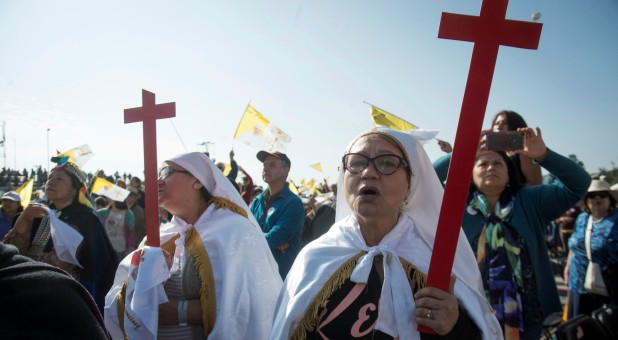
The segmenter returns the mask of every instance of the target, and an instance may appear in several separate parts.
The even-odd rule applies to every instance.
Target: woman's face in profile
[[[172,162],[165,162],[159,171],[158,186],[158,198],[159,206],[164,208],[173,214],[178,215],[180,211],[189,208],[186,204],[188,193],[194,191],[192,187],[196,180],[189,172],[181,167],[177,164]]]
[[[397,218],[401,207],[409,191],[408,172],[402,164],[394,173],[386,176],[377,170],[374,164],[370,162],[365,169],[355,175],[344,169],[344,183],[346,190],[346,198],[347,202],[357,217],[370,218],[378,218],[382,216],[390,218]],[[347,153],[358,153],[371,158],[389,154],[395,155],[404,158],[399,148],[390,142],[375,135],[368,135],[358,139]]]
[[[46,182],[45,189],[46,194],[49,200],[53,202],[56,201],[63,201],[72,199],[77,195],[77,190],[73,188],[72,183],[70,176],[66,171],[62,170],[55,170],[50,173],[48,181]]]

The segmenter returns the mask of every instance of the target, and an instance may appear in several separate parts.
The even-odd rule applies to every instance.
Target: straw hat
[[[587,192],[589,193],[594,192],[598,192],[605,191],[610,193],[614,198],[614,199],[618,201],[618,191],[614,190],[610,187],[609,183],[603,180],[593,179],[589,188]]]

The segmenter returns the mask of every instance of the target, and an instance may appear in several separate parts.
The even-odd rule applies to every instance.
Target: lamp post
[[[205,153],[209,158],[211,158],[214,156],[210,153],[209,149],[209,146],[215,144],[212,142],[204,142],[197,145],[204,146],[205,150],[204,154]]]
[[[49,175],[50,168],[50,164],[49,147],[49,134],[50,128],[47,128],[47,171]]]

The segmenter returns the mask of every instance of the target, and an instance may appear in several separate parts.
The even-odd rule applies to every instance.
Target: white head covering
[[[402,207],[401,213],[412,219],[420,235],[426,243],[433,246],[435,239],[444,190],[434,169],[422,145],[426,141],[435,137],[438,131],[429,131],[420,129],[407,131],[399,131],[383,127],[378,127],[367,133],[363,133],[354,139],[348,146],[345,153],[348,153],[351,148],[361,137],[376,134],[382,134],[389,135],[400,143],[404,150],[411,172],[411,188],[407,198],[407,204]],[[463,231],[460,231],[453,267],[453,274],[467,285],[480,292],[484,291],[479,276],[476,260]],[[354,213],[345,198],[348,194],[343,181],[345,168],[341,165],[338,186],[341,197],[337,202],[335,223]]]
[[[392,137],[400,146],[412,172],[410,190],[407,197],[407,204],[403,206],[397,224],[376,246],[367,246],[364,240],[354,212],[346,200],[347,192],[343,181],[345,168],[341,166],[338,187],[342,197],[337,200],[336,221],[328,232],[302,249],[284,283],[284,288],[280,294],[271,339],[289,338],[295,330],[309,331],[304,318],[319,293],[333,275],[338,275],[342,264],[364,250],[350,276],[350,282],[366,283],[376,254],[383,254],[384,279],[380,299],[380,312],[374,328],[402,339],[419,339],[414,314],[415,302],[405,273],[400,261],[388,261],[387,258],[398,257],[406,259],[422,272],[427,273],[432,253],[443,194],[443,189],[432,165],[422,146],[422,142],[434,137],[437,132],[420,130],[408,131],[398,131],[386,128],[377,128],[356,138],[346,149],[347,154],[357,140],[366,135],[383,134]],[[471,248],[463,232],[460,232],[452,273],[457,277],[454,292],[458,300],[467,310],[483,333],[483,339],[498,339],[502,338],[499,324],[486,301],[479,270]]]
[[[197,151],[178,155],[168,159],[188,171],[201,182],[213,197],[225,198],[247,211],[247,219],[227,209],[217,209],[212,203],[192,225],[176,216],[171,221],[160,228],[161,244],[177,236],[171,269],[160,250],[151,252],[152,247],[141,246],[142,255],[136,280],[131,274],[137,266],[131,264],[132,254],[125,257],[118,267],[113,286],[106,296],[105,317],[106,326],[114,339],[123,337],[118,315],[118,297],[127,278],[125,301],[124,329],[129,338],[147,339],[156,338],[158,330],[159,305],[168,301],[163,284],[172,274],[183,268],[186,263],[185,248],[185,238],[189,229],[194,228],[208,254],[215,286],[216,321],[208,338],[263,339],[270,335],[276,300],[282,284],[277,265],[259,226],[237,190],[207,156]],[[130,327],[134,322],[145,327]]]
[[[422,145],[426,141],[435,137],[438,131],[417,130],[401,131],[380,127],[369,132],[358,135],[347,147],[345,153],[349,153],[352,146],[362,137],[377,134],[389,135],[399,142],[404,149],[406,160],[412,173],[411,180],[411,188],[407,198],[408,204],[402,209],[402,213],[412,218],[416,224],[424,226],[427,232],[435,236],[435,232],[443,194],[443,188],[427,155]],[[343,181],[345,172],[345,168],[341,165],[339,177],[338,188],[342,199],[338,200],[335,223],[353,213],[345,198],[348,194]]]
[[[244,209],[247,213],[247,217],[255,227],[261,230],[252,213],[236,189],[229,180],[206,155],[200,152],[190,152],[177,155],[167,160],[174,162],[188,171],[201,182],[211,195],[224,198],[231,201]]]

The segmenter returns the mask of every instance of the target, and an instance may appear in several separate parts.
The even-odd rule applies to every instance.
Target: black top
[[[315,330],[307,335],[307,339],[373,339],[377,340],[386,339],[390,340],[394,338],[374,328],[378,318],[378,309],[382,286],[382,282],[374,264],[369,276],[367,284],[357,283],[347,280],[340,289],[334,292],[318,311],[319,319]],[[459,310],[459,318],[456,324],[449,334],[443,336],[421,333],[421,339],[425,340],[436,339],[482,339],[481,333],[466,311],[460,305]]]
[[[105,329],[104,323],[95,303],[84,287],[77,282],[61,269],[18,255],[17,248],[0,243],[0,338],[5,339],[110,339],[109,335]]]
[[[77,259],[83,268],[76,267],[79,282],[90,292],[98,306],[101,312],[103,309],[105,296],[112,286],[118,263],[117,256],[109,240],[100,220],[93,210],[85,206],[80,204],[75,200],[72,204],[60,210],[60,214],[58,218],[62,221],[76,228],[84,238],[77,251]],[[35,219],[32,224],[31,241],[36,235],[41,223],[41,219]],[[46,245],[44,251],[49,253],[53,248],[53,241],[50,237],[49,241]],[[55,209],[53,202],[49,208]]]

